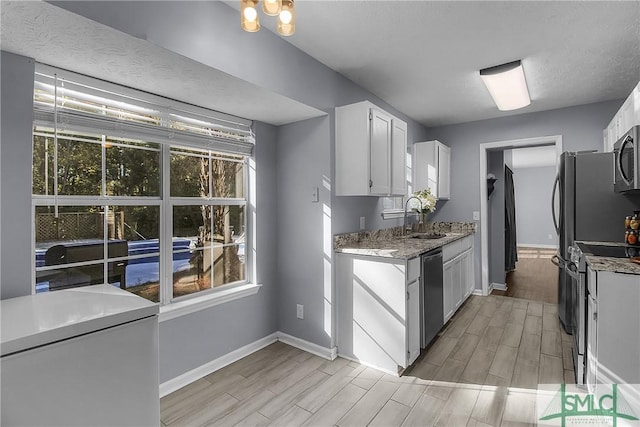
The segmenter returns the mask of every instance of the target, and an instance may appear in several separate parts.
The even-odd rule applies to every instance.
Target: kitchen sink
[[[413,234],[407,237],[410,237],[408,238],[421,239],[438,239],[446,237],[446,234],[442,233],[416,233],[418,234]]]

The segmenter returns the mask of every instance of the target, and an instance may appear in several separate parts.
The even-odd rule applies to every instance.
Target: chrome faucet
[[[408,204],[411,199],[415,199],[419,201],[420,205],[420,211],[421,213],[423,209],[423,205],[422,202],[419,198],[415,196],[411,196],[406,200],[404,209],[403,230],[403,236],[406,236],[407,226],[406,221],[407,223],[407,212]]]

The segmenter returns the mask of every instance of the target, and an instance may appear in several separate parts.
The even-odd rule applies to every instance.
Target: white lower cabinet
[[[595,271],[589,268],[588,273],[587,328],[587,370],[586,381],[590,392],[598,391],[598,384],[640,384],[640,313],[638,307],[640,300],[640,275],[623,274],[606,271]],[[629,403],[640,404],[640,391],[636,388],[634,392],[624,395]]]
[[[337,253],[335,259],[336,276],[337,330],[338,354],[393,374],[398,374],[415,361],[420,352],[420,257],[405,260]]]
[[[443,314],[445,323],[451,318],[456,311],[471,294],[475,286],[473,266],[473,237],[469,236],[445,246],[443,250]]]

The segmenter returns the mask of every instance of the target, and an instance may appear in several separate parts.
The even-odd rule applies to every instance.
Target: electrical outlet
[[[316,203],[319,202],[319,189],[318,187],[314,187],[312,191],[312,203]]]
[[[476,221],[480,220],[480,212],[478,211],[473,211],[473,220]]]
[[[300,319],[304,319],[304,306],[300,304],[297,304],[297,318]]]
[[[365,217],[363,216],[359,218],[360,226],[360,230],[365,230],[366,226],[365,221]]]

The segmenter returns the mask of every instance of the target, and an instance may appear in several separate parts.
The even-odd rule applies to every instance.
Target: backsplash
[[[367,241],[388,240],[402,236],[402,226],[390,228],[368,231],[355,232],[351,233],[338,234],[334,236],[334,249],[337,248]],[[442,233],[451,232],[455,233],[476,232],[476,222],[427,222],[422,224],[415,224],[413,228],[413,232],[430,233]]]

